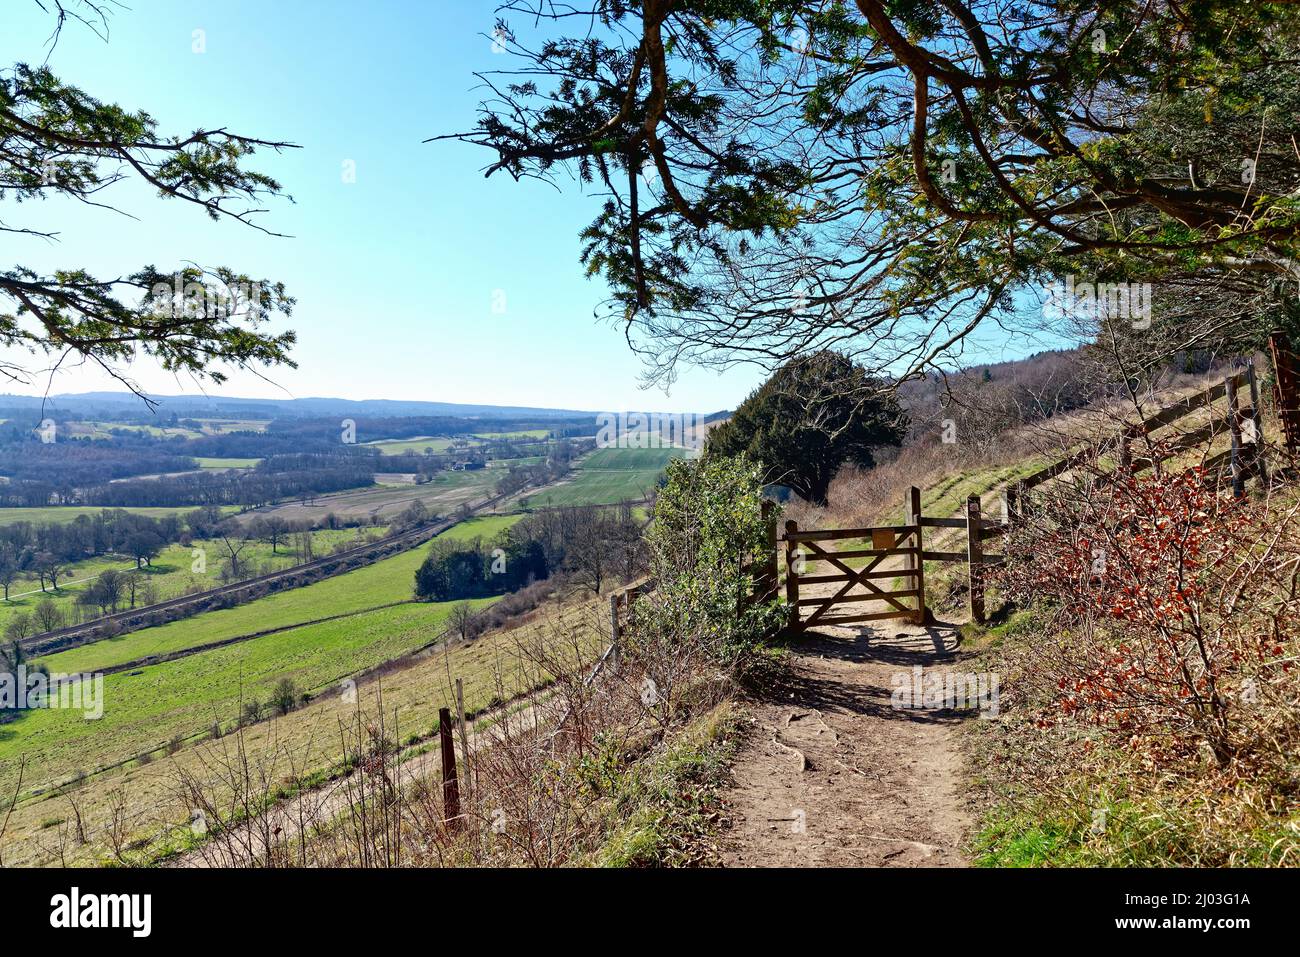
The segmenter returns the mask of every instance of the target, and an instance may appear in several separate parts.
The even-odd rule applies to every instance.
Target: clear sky
[[[0,233],[0,261],[44,270],[77,265],[103,276],[128,274],[149,263],[168,273],[187,259],[284,281],[299,303],[289,325],[298,331],[297,370],[275,370],[272,385],[249,375],[235,375],[219,392],[229,396],[391,398],[594,409],[649,408],[704,412],[733,407],[762,379],[758,370],[686,371],[668,396],[639,388],[640,364],[617,330],[593,320],[605,286],[582,275],[577,232],[591,220],[596,199],[568,183],[561,194],[548,185],[480,175],[491,154],[459,143],[422,144],[427,136],[471,128],[479,96],[472,73],[503,66],[491,43],[495,3],[474,0],[131,0],[111,18],[108,43],[70,23],[48,61],[58,76],[107,101],[152,113],[166,134],[216,126],[302,145],[284,155],[258,154],[250,164],[277,177],[296,202],[273,202],[264,224],[294,238],[269,238],[234,221],[213,223],[198,209],[125,182],[113,188],[112,202],[139,217],[138,221],[59,199],[5,207],[9,223],[61,231],[56,245]],[[53,19],[30,0],[5,0],[0,65],[42,62]],[[147,390],[160,394],[193,393],[198,387],[140,361],[131,373]],[[50,391],[77,392],[115,387],[104,375],[84,367],[59,374]],[[28,390],[0,384],[0,391],[41,393],[44,381]],[[355,183],[344,182],[344,161],[355,163]],[[201,30],[206,52],[194,53],[195,30]],[[504,314],[492,310],[504,295]]]

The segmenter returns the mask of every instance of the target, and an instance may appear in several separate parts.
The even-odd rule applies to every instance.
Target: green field
[[[405,605],[295,629],[104,678],[104,714],[99,720],[87,720],[80,711],[51,709],[32,710],[0,729],[0,786],[8,794],[17,776],[19,755],[28,757],[24,791],[62,780],[81,770],[89,771],[163,746],[173,737],[199,734],[216,720],[227,726],[238,715],[241,701],[266,700],[276,680],[290,676],[300,690],[320,690],[353,673],[401,655],[434,640],[453,603]]]
[[[109,638],[37,659],[52,672],[70,673],[91,672],[152,655],[172,652],[247,634],[366,609],[412,598],[415,572],[428,549],[421,547],[310,585],[277,593],[241,606],[207,612],[186,619]],[[453,539],[491,537],[518,520],[520,516],[488,516],[461,523],[441,535]]]
[[[205,434],[226,434],[244,431],[263,432],[269,424],[269,420],[242,420],[210,419],[203,418],[194,420],[200,423]]]
[[[195,461],[204,469],[218,469],[253,468],[263,460],[259,458],[232,458],[210,457],[196,457]]]
[[[678,448],[640,449],[609,448],[596,450],[575,463],[575,475],[554,487],[526,496],[526,508],[614,504],[629,500],[643,500],[656,485],[669,461],[686,456],[686,451]]]
[[[0,794],[14,785],[19,754],[28,756],[24,791],[160,747],[176,735],[198,735],[215,721],[227,724],[236,717],[241,699],[265,700],[276,680],[290,676],[301,691],[320,690],[359,670],[377,665],[433,641],[454,602],[410,604],[372,610],[373,606],[411,598],[414,572],[427,550],[418,548],[356,571],[230,609],[215,611],[37,659],[54,673],[91,671],[163,651],[173,651],[233,636],[358,611],[335,621],[289,628],[284,631],[104,678],[104,716],[90,722],[78,711],[46,709],[31,711],[0,729]],[[490,516],[461,524],[443,534],[463,538],[495,535],[519,516]],[[482,608],[494,598],[471,603]]]
[[[0,525],[10,524],[21,521],[41,523],[73,521],[81,515],[95,515],[103,511],[117,511],[97,506],[53,506],[30,508],[21,507],[11,508],[0,508]],[[199,506],[191,505],[175,507],[125,507],[123,511],[155,518],[160,518],[170,515],[182,515],[195,511]],[[237,506],[223,506],[222,511],[228,514],[238,511]]]
[[[164,427],[144,424],[88,421],[67,422],[60,426],[60,437],[75,438],[110,439],[113,431],[137,432],[157,437],[179,437],[190,439],[202,437],[202,433],[194,430],[180,427]]]
[[[667,464],[674,459],[685,457],[687,453],[685,449],[669,447],[648,449],[620,448],[606,448],[593,451],[574,464],[576,468],[582,470],[634,470],[638,471],[666,468]]]
[[[138,604],[162,601],[194,591],[211,589],[220,585],[221,557],[228,554],[222,543],[199,540],[188,546],[173,544],[162,550],[152,563],[141,570],[142,580],[153,588],[152,596],[137,594]],[[75,610],[77,597],[99,573],[110,568],[123,572],[135,571],[135,560],[121,556],[101,556],[67,566],[56,591],[41,592],[38,580],[30,576],[18,580],[10,588],[11,601],[0,601],[0,631],[16,614],[32,611],[39,602],[49,598],[69,617]],[[299,564],[302,559],[293,554],[292,547],[281,542],[275,555],[269,542],[257,541],[246,544],[239,557],[248,569],[259,572],[277,570]],[[323,557],[333,549],[362,543],[367,535],[377,537],[387,531],[382,527],[318,530],[312,533],[313,555]],[[203,572],[192,571],[196,557],[195,548],[203,549]],[[118,611],[129,608],[129,597],[120,605]]]
[[[526,502],[521,499],[521,503],[526,508],[615,504],[630,500],[638,501],[646,498],[661,476],[661,470],[579,471],[574,478],[540,492],[526,496]]]
[[[508,698],[536,683],[536,672],[519,658],[516,642],[563,641],[575,632],[584,658],[598,654],[603,641],[599,626],[603,602],[590,598],[580,605],[569,604],[545,616],[408,662],[359,686],[355,704],[329,691],[288,715],[249,726],[240,739],[253,768],[277,768],[277,783],[283,774],[309,775],[336,764],[340,758],[340,725],[355,724],[359,707],[368,719],[379,709],[378,693],[382,690],[384,711],[393,739],[403,742],[436,732],[439,707],[455,706],[450,676],[464,680],[464,704],[471,713],[488,707],[500,694]],[[230,746],[224,740],[191,744],[170,756],[142,765],[133,761],[115,770],[88,778],[76,791],[77,808],[92,843],[67,849],[67,861],[49,839],[56,821],[68,819],[68,800],[52,794],[18,804],[2,836],[5,865],[94,863],[119,796],[130,810],[131,838],[148,838],[189,817],[191,806],[175,786],[179,771],[213,782],[221,776],[214,766]],[[48,753],[66,764],[70,757],[88,771],[103,763],[94,740],[84,740],[69,754]],[[404,626],[399,617],[376,613],[350,620],[359,626],[380,625],[395,630]],[[167,672],[160,666],[132,679],[136,684]],[[428,620],[405,621],[406,626],[428,628]],[[141,733],[142,751],[154,740]],[[555,649],[559,658],[568,658],[568,647]],[[114,694],[132,687],[131,682],[122,681]],[[313,628],[313,637],[322,638],[326,631]],[[436,606],[405,606],[426,609]]]

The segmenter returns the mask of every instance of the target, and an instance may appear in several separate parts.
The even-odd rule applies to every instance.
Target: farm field
[[[415,501],[421,501],[430,512],[448,514],[460,505],[490,495],[498,478],[490,469],[440,473],[424,485],[399,484],[374,486],[319,496],[309,504],[293,502],[261,508],[245,513],[241,521],[274,514],[292,521],[317,521],[332,513],[342,518],[384,521],[394,517]]]
[[[410,652],[432,641],[456,602],[405,604],[384,609],[373,606],[411,598],[414,571],[426,552],[419,548],[363,569],[231,609],[220,610],[37,659],[53,673],[91,671],[161,651],[172,651],[268,628],[287,627],[284,631],[104,678],[104,717],[90,722],[78,711],[43,709],[31,711],[0,729],[0,793],[14,786],[20,754],[29,757],[23,792],[162,747],[174,738],[201,734],[215,721],[227,725],[237,718],[242,701],[267,699],[275,682],[291,677],[300,693],[317,691],[355,673]],[[452,530],[461,537],[494,534],[518,518],[502,516],[468,522]],[[299,623],[341,613],[349,617],[303,625]],[[477,609],[497,600],[490,597],[469,603]]]
[[[196,461],[202,469],[218,469],[253,468],[263,460],[259,458],[232,458],[210,457],[196,457]]]
[[[539,428],[540,429],[510,431],[504,432],[485,432],[473,433],[476,437],[484,439],[545,439],[549,437],[551,430]]]
[[[447,675],[463,679],[466,709],[473,713],[489,707],[503,690],[507,698],[537,685],[537,676],[521,665],[517,646],[577,630],[588,658],[597,655],[603,642],[598,624],[601,604],[591,599],[542,611],[532,620],[476,639],[423,652],[381,676],[360,681],[355,704],[330,691],[284,716],[249,726],[243,733],[242,744],[254,767],[266,770],[275,782],[318,775],[336,765],[340,757],[340,727],[373,721],[382,705],[391,738],[402,744],[412,744],[436,730],[438,708],[455,705]],[[70,861],[92,862],[105,851],[103,833],[111,818],[114,799],[119,794],[132,811],[130,838],[147,835],[154,839],[163,828],[189,821],[189,805],[179,797],[175,781],[181,772],[212,780],[237,746],[232,738],[190,743],[175,753],[142,765],[135,762],[89,777],[73,792],[90,844],[68,848]],[[18,804],[0,845],[5,865],[32,865],[60,861],[60,845],[71,810],[69,799],[49,793]],[[145,853],[156,853],[163,845],[153,845]]]
[[[151,564],[141,569],[143,596],[137,593],[137,604],[148,604],[177,597],[192,591],[205,590],[220,586],[221,557],[228,552],[220,542],[199,540],[188,546],[172,544],[163,549]],[[10,588],[11,601],[0,601],[0,631],[16,615],[33,610],[38,603],[48,598],[54,601],[66,617],[74,612],[78,595],[92,584],[92,579],[106,569],[128,572],[136,570],[136,562],[129,557],[101,556],[67,566],[57,591],[41,592],[38,580],[33,577],[19,579]],[[277,570],[301,563],[283,541],[274,555],[269,542],[249,542],[240,554],[240,560],[257,572]],[[312,538],[314,556],[322,557],[335,548],[362,543],[367,536],[378,537],[386,533],[386,527],[372,527],[313,531]],[[202,572],[193,571],[197,548],[203,550]],[[126,610],[129,606],[129,597],[117,609]]]
[[[410,652],[434,639],[455,602],[434,604],[414,603],[302,627],[103,678],[104,712],[99,720],[87,720],[79,709],[34,709],[4,726],[0,741],[0,791],[13,792],[21,756],[28,758],[23,792],[61,782],[71,776],[164,747],[174,738],[201,734],[217,721],[228,728],[238,717],[243,702],[267,700],[276,682],[288,676],[300,691],[318,691],[356,672]],[[480,608],[496,599],[482,599],[470,604]]]
[[[226,434],[243,431],[264,432],[269,424],[269,420],[241,420],[201,418],[192,420],[200,423],[202,429],[205,434]]]
[[[687,450],[674,447],[641,449],[631,448],[605,448],[594,450],[576,463],[574,467],[583,470],[644,470],[665,468],[671,460],[688,456]]]
[[[298,588],[287,590],[232,608],[211,611],[160,626],[143,629],[39,658],[37,662],[53,672],[66,673],[91,672],[148,656],[172,652],[252,633],[412,599],[414,575],[428,548],[423,545],[365,567]],[[458,524],[438,537],[459,540],[493,536],[518,520],[520,516],[486,516]]]
[[[61,424],[59,428],[61,436],[70,438],[111,439],[113,431],[121,431],[147,434],[156,437],[177,437],[189,439],[202,437],[202,432],[182,427],[169,427],[130,423],[86,421],[74,421]]]
[[[117,511],[116,507],[107,509],[100,506],[51,506],[47,507],[24,507],[0,508],[0,526],[21,521],[42,523],[75,521],[81,515],[95,515],[103,511]],[[157,519],[170,515],[184,515],[197,509],[196,505],[171,507],[126,507],[120,510]],[[223,513],[230,514],[238,511],[237,506],[221,506]]]
[[[436,453],[444,452],[453,447],[454,439],[446,437],[416,437],[409,439],[387,439],[364,443],[365,446],[377,448],[385,455],[398,455],[406,453],[424,454],[427,448]],[[479,443],[469,442],[470,447]]]
[[[589,454],[576,463],[574,477],[543,491],[526,496],[526,507],[546,507],[613,504],[629,500],[643,500],[653,490],[668,462],[686,455],[686,450],[674,448],[656,449],[599,449]]]
[[[659,469],[652,470],[580,471],[573,478],[521,499],[521,505],[527,508],[616,504],[624,501],[644,499],[655,486],[661,474]]]

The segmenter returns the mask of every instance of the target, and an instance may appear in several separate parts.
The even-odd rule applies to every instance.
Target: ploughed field
[[[461,505],[491,495],[500,476],[496,470],[484,468],[477,470],[439,472],[427,484],[416,485],[404,482],[387,485],[383,484],[318,496],[305,503],[297,501],[259,509],[245,514],[246,519],[276,515],[295,522],[302,521],[317,522],[332,513],[342,519],[383,522],[391,520],[414,502],[421,502],[430,513],[449,514]]]

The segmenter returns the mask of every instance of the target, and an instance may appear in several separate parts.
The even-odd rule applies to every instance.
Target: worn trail
[[[729,866],[959,866],[967,863],[960,848],[970,823],[963,801],[961,760],[955,741],[955,725],[968,717],[962,712],[896,709],[890,704],[895,676],[919,665],[927,669],[952,663],[958,639],[953,625],[921,626],[888,621],[876,627],[828,626],[799,638],[789,677],[752,706],[753,733],[733,768],[735,784],[727,796],[733,823],[723,847],[723,860]]]

